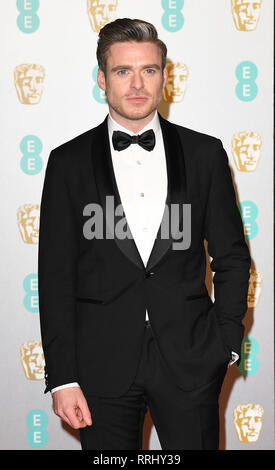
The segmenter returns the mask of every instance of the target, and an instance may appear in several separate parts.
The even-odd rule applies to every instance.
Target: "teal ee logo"
[[[258,87],[255,81],[258,75],[258,71],[257,67],[253,62],[247,61],[242,61],[237,67],[235,72],[238,82],[236,86],[236,94],[238,98],[242,101],[247,102],[251,101],[255,99],[258,93]]]
[[[170,32],[177,32],[183,27],[184,23],[184,19],[183,15],[181,11],[184,5],[184,0],[162,0],[161,3],[164,13],[162,16],[162,24],[165,29]]]
[[[242,342],[241,359],[238,369],[242,375],[247,376],[255,374],[259,368],[259,361],[257,356],[259,349],[259,345],[256,339],[251,337],[245,337]]]
[[[246,200],[247,201],[243,201],[239,204],[239,208],[244,226],[244,231],[245,239],[252,239],[256,237],[258,233],[258,225],[256,220],[258,216],[258,208],[256,204],[252,201]]]
[[[38,313],[39,309],[38,294],[38,278],[37,274],[32,273],[28,275],[24,279],[23,283],[23,287],[26,293],[23,303],[25,308],[30,312],[33,313]]]
[[[39,0],[17,0],[17,8],[20,13],[17,18],[17,25],[20,30],[25,33],[33,33],[39,28],[40,22],[39,18],[36,12],[39,8]]]
[[[92,91],[94,99],[99,103],[101,104],[105,104],[107,103],[107,99],[106,95],[105,90],[103,90],[98,86],[97,79],[98,66],[95,66],[92,73],[92,77],[95,84]]]
[[[42,142],[37,136],[33,135],[27,135],[21,140],[20,144],[20,148],[22,155],[20,162],[20,166],[22,171],[27,174],[30,175],[38,174],[42,170],[43,163],[42,159],[40,155],[42,151]]]
[[[27,414],[26,421],[28,428],[27,437],[27,441],[30,446],[35,448],[42,447],[46,445],[48,441],[48,433],[46,429],[48,422],[48,417],[46,413],[42,410],[38,409],[33,409]]]

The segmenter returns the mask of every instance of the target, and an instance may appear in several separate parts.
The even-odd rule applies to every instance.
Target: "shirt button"
[[[153,274],[154,276],[154,272],[148,271],[150,272],[146,272],[146,278],[148,278],[152,276]]]
[[[149,231],[148,230],[148,228],[147,227],[143,227],[142,231],[143,230],[145,232]]]
[[[140,194],[141,197],[144,197],[144,193],[142,191]]]
[[[137,164],[141,165],[141,161],[137,160]]]

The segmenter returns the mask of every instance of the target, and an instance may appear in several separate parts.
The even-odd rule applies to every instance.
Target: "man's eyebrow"
[[[114,72],[118,70],[125,69],[132,69],[133,67],[129,65],[120,65],[113,67],[111,70],[111,72]],[[143,66],[142,69],[152,68],[156,68],[156,69],[160,70],[160,66],[157,64],[147,64]]]

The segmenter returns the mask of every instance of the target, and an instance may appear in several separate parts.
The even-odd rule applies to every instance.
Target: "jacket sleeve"
[[[230,170],[228,162],[228,157],[222,145],[221,141],[217,139],[213,153],[211,181],[207,206],[205,225],[205,237],[208,242],[208,252],[212,259],[210,267],[213,272],[214,298],[214,307],[216,316],[221,327],[221,332],[226,346],[232,351],[236,352],[239,356],[239,364],[241,353],[241,346],[244,330],[242,320],[247,310],[247,298],[250,273],[251,259],[248,247],[245,240],[242,219],[238,208]]]
[[[69,190],[65,176],[64,155],[56,149],[50,153],[46,169],[40,208],[39,242],[38,251],[38,284],[40,323],[42,344],[45,358],[45,367],[46,393],[53,388],[63,384],[78,381],[76,366],[74,331],[75,309],[75,293],[78,245],[77,238],[77,229],[71,203]]]

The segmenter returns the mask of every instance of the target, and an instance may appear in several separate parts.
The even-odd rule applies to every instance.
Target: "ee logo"
[[[259,345],[256,339],[249,337],[245,337],[242,342],[241,361],[238,368],[242,375],[247,376],[254,374],[258,371],[259,367],[259,361],[257,356],[259,349]]]
[[[183,27],[184,23],[184,18],[181,11],[184,5],[184,0],[162,0],[161,2],[163,10],[165,11],[162,17],[162,24],[165,29],[170,32],[177,32]]]
[[[17,25],[20,30],[25,33],[33,33],[39,28],[40,22],[39,18],[36,12],[39,8],[39,0],[17,0],[17,8],[20,12],[17,18]]]
[[[21,170],[25,173],[29,175],[33,175],[38,173],[42,170],[43,163],[42,159],[40,155],[42,151],[42,142],[37,136],[33,135],[27,135],[21,140],[20,145],[20,149],[23,156],[22,157],[20,163]]]
[[[236,87],[236,94],[238,98],[242,101],[248,102],[254,100],[258,93],[258,87],[255,81],[258,75],[258,71],[257,67],[253,62],[247,61],[243,61],[237,66],[235,74],[238,80]]]
[[[38,278],[37,274],[30,274],[25,277],[25,278],[23,282],[23,287],[26,293],[24,297],[24,301],[23,301],[25,308],[29,311],[33,313],[38,313],[39,309],[38,298]]]
[[[42,447],[47,444],[48,440],[48,433],[46,429],[48,422],[48,417],[46,413],[42,410],[38,409],[34,409],[27,414],[26,421],[28,428],[27,437],[27,441],[29,445],[35,448]]]
[[[258,225],[256,221],[256,220],[258,216],[258,208],[256,204],[252,201],[246,200],[247,201],[242,201],[239,205],[239,209],[241,214],[242,220],[244,224],[244,231],[245,239],[253,239],[258,233]]]
[[[98,66],[95,66],[93,70],[92,75],[93,80],[95,83],[92,93],[95,100],[101,104],[106,104],[107,102],[107,98],[105,92],[105,90],[102,90],[98,85],[97,80],[97,76]]]

